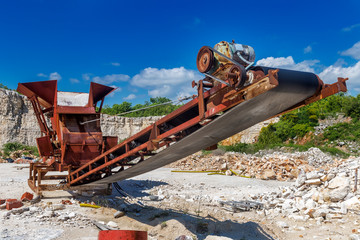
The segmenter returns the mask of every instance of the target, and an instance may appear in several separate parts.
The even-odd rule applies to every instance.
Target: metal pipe
[[[206,76],[211,78],[217,81],[219,81],[219,82],[224,84],[230,87],[231,85],[228,83],[218,78],[213,76],[206,73],[204,73]]]

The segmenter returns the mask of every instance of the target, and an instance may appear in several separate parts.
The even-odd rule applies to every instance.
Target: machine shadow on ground
[[[163,209],[151,206],[147,206],[137,203],[127,204],[127,216],[137,221],[154,227],[159,226],[171,220],[176,220],[189,230],[199,240],[203,240],[209,235],[227,237],[232,239],[261,240],[273,240],[274,238],[265,231],[258,223],[250,221],[241,223],[239,223],[233,220],[226,220],[222,221],[208,215],[207,217],[203,217],[181,210],[167,208],[169,209]],[[168,184],[162,181],[142,180],[134,180],[130,179],[119,182],[119,184],[124,191],[133,197],[144,197],[150,195],[143,190],[148,190],[154,187]],[[122,197],[114,188],[112,197]],[[114,209],[118,209],[118,206],[113,206]]]
[[[152,189],[152,188],[164,185],[168,185],[168,183],[162,181],[146,180],[141,180],[127,179],[122,181],[118,182],[118,184],[123,190],[123,191],[131,197],[142,197],[149,196],[149,194],[144,191],[148,190]],[[113,186],[113,195],[118,196],[122,196],[116,191]]]

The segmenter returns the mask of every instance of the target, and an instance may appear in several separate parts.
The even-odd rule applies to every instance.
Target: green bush
[[[350,123],[339,123],[333,126],[329,127],[324,130],[324,135],[323,133],[324,140],[335,141],[337,140],[342,141],[359,141],[360,139],[360,122],[358,121],[354,121]]]
[[[262,128],[259,137],[258,142],[261,144],[266,145],[276,143],[281,143],[282,141],[282,140],[278,134],[276,134],[276,126],[275,128],[274,124],[270,124],[266,127]]]
[[[24,155],[27,155],[32,154],[36,156],[40,156],[39,155],[37,147],[24,145],[20,143],[16,142],[12,142],[14,143],[8,143],[4,144],[2,149],[4,153],[4,156],[8,156],[13,152],[20,150],[24,150]]]
[[[313,114],[311,115],[300,111],[296,113],[292,112],[288,114],[283,115],[278,123],[270,124],[261,130],[259,137],[259,142],[263,144],[279,143],[284,142],[290,139],[291,140],[297,137],[301,137],[305,136],[308,132],[313,131],[314,127],[318,124],[317,116],[316,119]]]
[[[21,150],[23,149],[23,145],[19,143],[15,142],[11,143],[7,143],[3,145],[3,150],[6,151],[12,152],[14,151]]]

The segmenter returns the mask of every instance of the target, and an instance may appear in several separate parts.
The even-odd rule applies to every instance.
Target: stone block
[[[309,179],[311,180],[307,180],[306,179],[305,184],[312,185],[321,185],[322,183],[320,179]]]

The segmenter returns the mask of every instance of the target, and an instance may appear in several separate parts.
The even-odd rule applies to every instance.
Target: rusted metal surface
[[[118,144],[116,137],[103,136],[100,127],[100,113],[95,111],[96,104],[100,102],[100,110],[106,95],[115,89],[92,82],[88,95],[77,93],[64,93],[58,94],[56,82],[32,83],[19,84],[18,90],[29,97],[34,107],[41,130],[45,136],[38,139],[39,152],[44,158],[50,158],[44,163],[31,165],[29,183],[31,189],[38,191],[72,187],[86,184],[91,185],[109,183],[127,178],[158,168],[202,149],[214,149],[217,142],[266,119],[313,102],[341,91],[346,91],[345,79],[341,79],[335,84],[325,85],[315,74],[279,69],[252,66],[254,54],[252,48],[246,45],[237,45],[233,43],[222,42],[216,49],[205,47],[200,49],[197,59],[197,64],[199,71],[207,74],[205,78],[191,84],[198,89],[198,96],[152,125]],[[41,181],[62,178],[45,175],[52,171],[68,171],[66,183],[54,186],[40,183]],[[54,92],[42,96],[35,86],[46,87]],[[52,128],[47,127],[44,113],[51,118]],[[68,96],[72,96],[79,101],[67,101]],[[88,101],[83,100],[88,96]]]
[[[53,156],[54,154],[54,152],[50,138],[47,134],[46,136],[40,137],[36,139],[37,145],[39,152],[40,156],[47,157]]]
[[[44,81],[42,82],[20,83],[17,90],[21,93],[28,97],[32,104],[43,136],[37,139],[37,143],[40,155],[45,163],[41,164],[33,165],[29,180],[29,184],[32,189],[48,190],[54,188],[50,185],[45,185],[41,184],[41,180],[50,180],[50,177],[44,177],[48,171],[65,171],[70,169],[79,167],[117,144],[117,137],[103,137],[102,134],[99,121],[95,121],[84,125],[79,124],[82,122],[100,118],[100,113],[96,111],[96,106],[99,101],[103,102],[105,96],[116,89],[95,83],[91,83],[90,89],[90,93],[57,92],[57,81]],[[51,127],[47,124],[46,117],[50,117]]]
[[[208,72],[212,67],[214,63],[214,59],[213,52],[209,49],[206,47],[202,47],[199,51],[197,59],[197,65],[198,69],[201,73]]]

